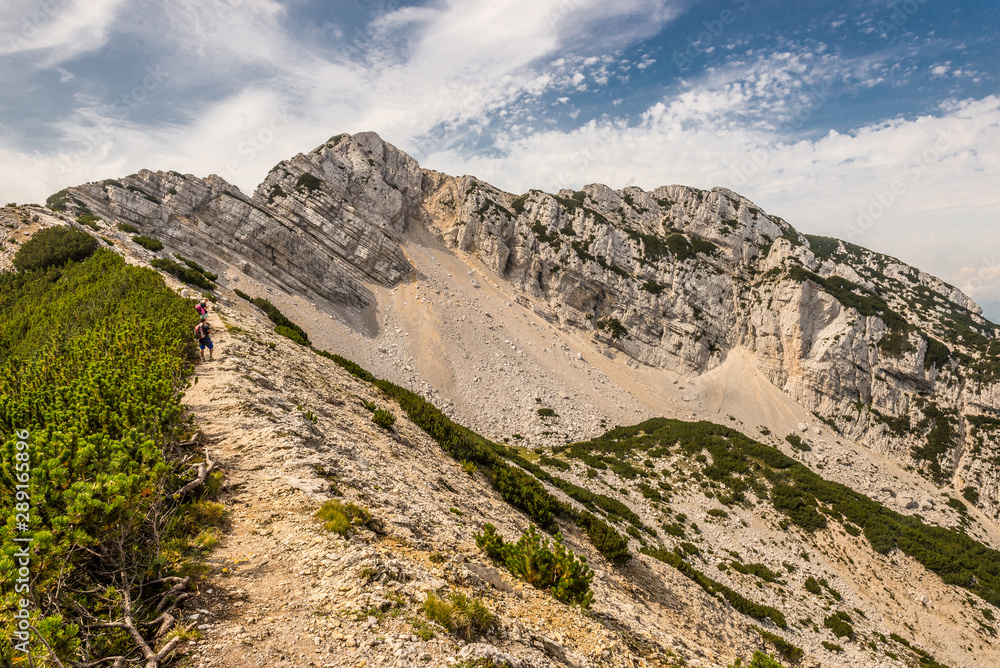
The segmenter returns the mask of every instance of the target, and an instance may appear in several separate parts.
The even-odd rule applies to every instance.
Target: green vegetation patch
[[[773,571],[763,564],[758,563],[744,564],[737,561],[733,561],[728,565],[734,570],[741,573],[753,576],[770,583],[781,583],[780,574]]]
[[[854,639],[853,621],[848,614],[842,611],[838,611],[824,619],[824,626],[829,629],[839,638],[846,638],[850,640]]]
[[[335,499],[327,502],[315,513],[315,517],[323,523],[325,529],[346,537],[354,527],[367,527],[371,528],[377,526],[368,509],[353,503],[343,503]]]
[[[311,194],[322,187],[322,181],[312,174],[308,172],[305,172],[299,176],[295,184],[295,190],[305,191],[309,194]]]
[[[160,240],[146,235],[137,235],[132,237],[132,241],[141,246],[153,252],[157,252],[163,249],[164,245]]]
[[[278,334],[286,337],[301,345],[311,345],[308,336],[304,330],[281,313],[279,309],[268,300],[264,298],[254,298],[237,289],[235,292],[238,296],[250,302],[262,310],[276,326],[275,331]]]
[[[743,663],[742,659],[738,658],[729,668],[784,668],[774,658],[760,651],[755,651],[750,662],[746,664]]]
[[[96,239],[85,232],[70,227],[58,226],[38,231],[19,248],[13,259],[13,265],[19,271],[24,272],[52,267],[59,267],[71,261],[81,261],[92,255],[97,249],[99,245]]]
[[[597,328],[603,331],[607,331],[613,339],[619,339],[628,334],[627,330],[617,318],[611,317],[607,317],[598,322]]]
[[[839,302],[846,307],[853,308],[862,316],[873,316],[881,318],[890,332],[906,332],[913,328],[901,315],[891,309],[882,297],[864,287],[838,276],[832,276],[824,278],[799,266],[792,266],[789,270],[789,275],[792,280],[801,282],[808,280],[814,282]]]
[[[804,650],[789,642],[780,636],[764,629],[756,626],[753,627],[764,640],[774,646],[778,653],[785,659],[793,663],[797,663],[804,655]]]
[[[711,595],[721,594],[734,609],[743,614],[762,620],[769,619],[780,628],[787,628],[787,622],[782,612],[772,607],[752,601],[729,587],[708,577],[689,564],[678,553],[662,548],[643,548],[641,552],[673,567],[700,586]]]
[[[60,212],[66,211],[67,207],[67,203],[73,201],[67,190],[64,189],[49,196],[46,200],[46,205],[51,211]]]
[[[391,430],[396,421],[396,417],[388,409],[379,408],[374,411],[372,418],[373,423],[387,430]]]
[[[694,237],[690,238],[680,233],[674,233],[664,238],[658,235],[644,233],[633,230],[626,230],[626,234],[634,241],[642,244],[642,252],[639,257],[652,265],[670,255],[680,262],[702,255],[710,255],[719,249],[716,245],[708,241]]]
[[[177,296],[154,270],[130,266],[111,250],[100,249],[84,262],[70,265],[56,275],[38,272],[0,274],[0,506],[11,509],[24,501],[15,497],[16,485],[27,485],[31,498],[27,532],[17,525],[15,513],[6,513],[0,528],[0,569],[15,571],[15,538],[31,535],[32,603],[29,620],[64,665],[104,663],[109,657],[138,655],[136,641],[121,629],[102,627],[99,622],[130,617],[143,641],[153,646],[159,623],[153,622],[165,609],[175,615],[180,596],[193,588],[193,578],[204,570],[198,560],[216,539],[214,526],[224,519],[220,507],[200,497],[217,486],[218,478],[210,473],[199,486],[190,464],[203,461],[199,452],[184,444],[195,430],[180,401],[194,351],[190,333],[198,317],[190,301]],[[0,610],[13,611],[18,597],[11,586],[0,593]],[[15,620],[7,613],[0,616],[0,634],[9,639]],[[13,660],[9,642],[0,644],[0,664]]]
[[[942,458],[946,459],[960,439],[960,434],[957,429],[957,412],[953,409],[942,410],[933,402],[928,401],[920,405],[923,417],[915,426],[917,433],[922,434],[926,433],[925,442],[921,445],[912,447],[911,454],[915,459],[927,462],[929,471],[933,479],[941,485],[947,480],[948,474],[941,466]]]
[[[208,272],[199,271],[188,266],[183,266],[172,260],[164,258],[155,258],[149,263],[155,268],[159,269],[176,277],[184,283],[208,290],[214,290],[217,286],[209,276],[218,277]]]
[[[557,600],[570,604],[576,604],[583,608],[588,608],[593,598],[590,588],[594,572],[587,566],[585,557],[578,558],[563,544],[561,535],[557,533],[553,544],[544,538],[531,525],[516,543],[505,543],[493,524],[485,524],[482,532],[475,535],[477,545],[493,560],[503,565],[513,574],[536,588],[549,591]]]
[[[485,634],[496,622],[496,617],[480,600],[467,596],[460,592],[454,591],[443,598],[434,593],[430,593],[424,601],[423,611],[427,618],[439,624],[449,632],[454,634],[467,641],[471,641]]]

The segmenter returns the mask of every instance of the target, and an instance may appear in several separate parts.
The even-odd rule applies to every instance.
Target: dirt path
[[[510,533],[520,533],[524,520],[444,454],[424,433],[402,418],[390,433],[375,426],[363,402],[388,403],[371,385],[357,381],[323,359],[268,332],[238,303],[221,314],[241,332],[229,331],[217,312],[209,316],[215,331],[215,361],[200,364],[184,400],[202,428],[208,451],[226,476],[221,500],[229,511],[221,540],[208,559],[209,571],[187,613],[201,636],[181,645],[183,667],[242,668],[250,666],[392,667],[441,666],[484,656],[497,656],[523,668],[565,665],[551,656],[571,656],[570,646],[594,654],[616,642],[606,629],[540,592],[512,583],[500,586],[505,595],[461,568],[476,551],[471,539],[472,530],[491,520]],[[419,608],[428,591],[467,586],[470,577],[493,609],[507,614],[488,642],[466,643],[429,625]],[[312,515],[329,495],[331,482],[316,477],[316,466],[322,466],[349,500],[367,506],[384,523],[380,535],[360,528],[346,539],[324,530]],[[514,647],[520,659],[502,653],[497,646]],[[496,584],[505,579],[483,565],[492,575]],[[387,404],[399,416],[398,406]]]

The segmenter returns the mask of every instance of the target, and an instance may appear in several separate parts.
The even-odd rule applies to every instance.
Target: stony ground
[[[225,536],[211,559],[212,572],[193,611],[202,636],[182,648],[189,666],[377,666],[448,665],[488,655],[516,666],[586,666],[679,665],[723,667],[757,647],[773,652],[751,627],[753,621],[706,594],[674,570],[642,555],[620,569],[610,568],[570,526],[565,529],[570,546],[588,557],[596,572],[594,606],[586,613],[559,603],[491,566],[474,544],[473,535],[487,521],[495,524],[511,539],[528,526],[526,520],[499,499],[478,473],[470,476],[374,388],[351,377],[334,364],[272,334],[256,309],[239,300],[224,300],[211,318],[217,329],[217,361],[202,364],[186,399],[203,428],[209,449],[227,475],[223,500],[229,511]],[[904,558],[874,555],[863,541],[831,530],[816,537],[782,533],[771,509],[739,509],[723,520],[706,513],[717,504],[680,479],[672,508],[699,529],[685,537],[703,550],[693,563],[709,575],[784,611],[791,625],[783,635],[808,651],[804,666],[846,665],[871,667],[897,665],[861,643],[846,643],[843,659],[832,659],[820,643],[839,640],[820,625],[832,608],[852,611],[859,633],[901,632],[956,666],[979,654],[979,665],[994,665],[981,654],[991,647],[971,626],[968,597],[931,576],[911,577],[919,569]],[[483,601],[500,619],[492,634],[466,642],[426,620],[421,605],[428,592],[463,591]],[[382,523],[379,531],[360,530],[345,539],[325,531],[312,515],[333,490],[370,510]],[[762,586],[754,577],[716,570],[734,556],[787,574],[781,583]],[[600,490],[630,503],[652,527],[665,519],[656,510],[615,492],[627,484],[609,475]],[[810,575],[826,580],[844,599],[806,596],[801,582]],[[374,425],[364,401],[388,408],[399,417],[391,432]],[[564,475],[578,484],[589,484],[581,468]],[[661,466],[683,468],[683,462],[663,461]],[[664,535],[666,545],[681,542]]]
[[[516,666],[699,666],[721,668],[758,648],[773,652],[745,617],[660,562],[639,555],[623,568],[610,568],[573,527],[564,527],[568,544],[595,567],[595,604],[586,612],[569,607],[493,568],[474,544],[473,534],[490,521],[512,540],[529,524],[498,497],[479,473],[470,476],[380,393],[330,362],[276,335],[258,310],[224,290],[211,320],[216,328],[216,360],[200,365],[185,398],[204,431],[205,443],[226,476],[222,499],[229,513],[219,547],[210,558],[210,573],[186,614],[201,634],[181,647],[182,666],[446,666],[488,655]],[[952,521],[934,489],[877,455],[824,431],[824,426],[765,381],[738,356],[698,380],[632,366],[597,342],[560,330],[477,269],[430,244],[408,248],[421,272],[415,281],[379,295],[383,310],[370,313],[326,312],[301,298],[282,295],[229,269],[228,284],[271,299],[307,330],[317,346],[352,357],[377,374],[422,392],[462,422],[500,440],[520,433],[532,447],[595,435],[607,424],[630,423],[655,415],[723,421],[754,437],[770,426],[769,440],[829,477],[876,496],[894,508],[946,524]],[[849,612],[866,639],[897,632],[951,667],[1000,665],[987,612],[998,618],[1000,613],[900,556],[873,554],[865,542],[834,529],[813,535],[781,531],[773,511],[764,505],[729,510],[728,518],[708,515],[718,505],[687,477],[685,461],[657,461],[657,471],[670,469],[675,490],[670,512],[686,514],[691,527],[684,539],[700,551],[689,559],[700,570],[748,596],[783,610],[791,623],[786,631],[767,628],[806,650],[803,666],[905,666],[906,656],[894,661],[862,642],[843,642],[821,624],[834,609]],[[482,600],[499,620],[485,637],[463,640],[426,620],[421,605],[429,592],[459,590]],[[342,538],[323,529],[312,516],[324,501],[338,496],[370,509],[380,524]],[[591,481],[577,462],[564,477],[624,502],[656,528],[669,518],[609,471]],[[0,269],[32,229],[55,221],[2,212]],[[766,565],[784,577],[770,584],[720,567],[735,560]],[[365,401],[390,410],[399,418],[390,432],[374,425]],[[825,579],[841,598],[807,595],[802,584],[808,576]],[[802,433],[814,447],[808,454],[795,453],[780,436],[791,431]],[[538,419],[537,405],[554,407],[561,417],[553,424]],[[100,232],[124,249],[129,242],[113,229]],[[683,540],[660,534],[668,549]],[[844,645],[842,653],[829,650],[821,643]]]
[[[478,474],[469,476],[428,437],[403,418],[392,433],[375,426],[362,402],[370,400],[401,414],[373,388],[350,377],[334,365],[286,341],[250,333],[228,331],[218,311],[210,317],[218,332],[215,361],[202,364],[185,399],[203,428],[209,451],[227,475],[223,500],[230,512],[224,539],[211,558],[212,571],[193,614],[202,636],[183,647],[189,666],[375,666],[444,665],[491,655],[517,666],[575,665],[629,666],[642,654],[667,656],[663,643],[641,638],[644,614],[622,598],[628,594],[622,574],[601,571],[597,588],[615,593],[611,601],[602,596],[588,614],[564,605],[492,568],[473,544],[472,533],[490,520],[512,539],[527,523],[494,495]],[[428,592],[456,589],[481,598],[501,619],[494,633],[468,643],[437,628],[422,615],[420,606]],[[382,523],[380,532],[362,530],[345,539],[325,531],[312,515],[329,494],[331,484],[351,500],[368,507]],[[221,309],[230,327],[259,328],[235,310]],[[622,610],[633,610],[632,619],[619,619]],[[691,647],[689,656],[696,658],[702,651]],[[316,476],[319,466],[330,480]]]

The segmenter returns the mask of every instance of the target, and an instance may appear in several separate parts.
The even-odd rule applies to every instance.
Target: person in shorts
[[[202,315],[199,323],[195,328],[195,335],[198,340],[199,344],[201,360],[205,362],[205,349],[209,349],[209,361],[213,361],[213,343],[210,337],[211,331],[211,327],[207,320],[207,316]]]

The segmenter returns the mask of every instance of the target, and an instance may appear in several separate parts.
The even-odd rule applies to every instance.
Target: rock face
[[[648,193],[632,186],[617,192],[599,184],[554,195],[533,191],[516,198],[469,177],[457,179],[434,175],[424,181],[427,206],[447,242],[459,250],[473,254],[525,293],[545,300],[564,324],[583,329],[642,363],[696,375],[720,365],[735,347],[749,349],[770,381],[841,434],[924,470],[935,482],[978,489],[980,507],[997,518],[1000,482],[995,456],[1000,435],[1000,364],[1000,328],[981,317],[981,308],[954,287],[899,261],[835,239],[804,235],[725,188],[704,191],[681,186],[660,187]]]
[[[241,267],[248,275],[274,282],[287,290],[358,307],[368,307],[374,298],[363,282],[391,285],[408,275],[412,269],[395,240],[408,225],[407,205],[420,188],[421,174],[416,162],[369,132],[341,144],[336,137],[308,155],[300,155],[275,167],[251,199],[217,175],[203,179],[174,173],[142,171],[132,176],[69,189],[69,193],[100,217],[137,226],[142,234],[154,236],[170,247],[211,265],[213,257]]]
[[[998,327],[982,318],[980,308],[954,287],[896,260],[835,239],[804,235],[727,189],[702,190],[674,185],[646,192],[634,186],[616,191],[600,184],[553,195],[534,190],[516,197],[469,176],[456,178],[428,170],[372,133],[336,136],[315,150],[278,164],[250,198],[217,176],[200,179],[173,173],[149,172],[69,189],[70,199],[109,221],[132,224],[174,250],[212,267],[213,257],[286,290],[364,309],[374,303],[369,285],[393,286],[411,275],[412,267],[399,245],[417,226],[434,228],[454,251],[472,255],[535,302],[545,303],[551,317],[646,365],[697,376],[720,366],[735,348],[748,350],[767,379],[842,435],[917,468],[939,484],[950,484],[994,518],[1000,511],[1000,338]]]

